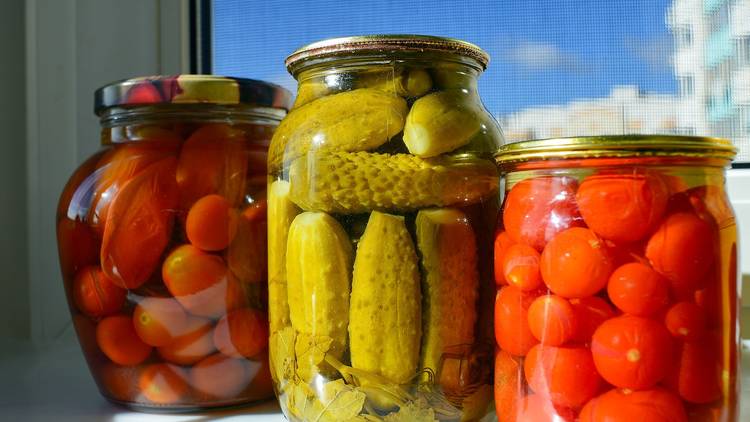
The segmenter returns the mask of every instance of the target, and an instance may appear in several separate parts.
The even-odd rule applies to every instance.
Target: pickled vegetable
[[[289,303],[287,297],[287,286],[286,265],[287,243],[288,232],[293,220],[300,212],[299,208],[289,200],[289,185],[287,181],[278,180],[270,184],[268,190],[268,257],[269,279],[269,305],[270,328],[272,333],[281,329],[289,324]]]
[[[453,160],[442,157],[424,159],[408,154],[386,154],[334,152],[322,153],[312,152],[293,162],[289,171],[290,197],[301,209],[349,214],[366,212],[371,210],[390,211],[407,211],[422,208],[472,204],[496,195],[499,182],[494,164],[484,160]]]
[[[452,151],[469,143],[472,137],[479,132],[481,124],[480,117],[481,113],[475,102],[459,91],[444,91],[430,94],[417,100],[410,110],[405,123],[403,139],[410,153],[423,158],[432,157]]]
[[[421,331],[421,304],[420,277],[415,249],[402,217],[373,211],[364,234],[358,243],[353,275],[349,321],[350,348],[352,367],[381,375],[397,384],[404,384],[416,375],[420,351]]]
[[[391,93],[407,98],[411,98],[420,97],[428,92],[432,87],[432,81],[428,72],[423,69],[416,68],[412,69],[401,69],[384,73],[382,72],[370,72],[357,78],[355,85],[357,87],[376,89]]]

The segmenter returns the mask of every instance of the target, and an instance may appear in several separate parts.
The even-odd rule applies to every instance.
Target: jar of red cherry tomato
[[[267,360],[266,158],[269,140],[290,104],[291,93],[275,85],[259,81],[200,75],[182,75],[131,79],[104,86],[95,93],[95,110],[101,121],[101,149],[75,171],[61,195],[57,213],[57,235],[64,285],[78,338],[94,378],[102,394],[111,401],[132,407],[183,410],[240,404],[274,396]]]
[[[501,223],[496,235],[494,255],[496,284],[495,327],[497,346],[495,369],[495,400],[500,422],[553,421],[609,422],[656,421],[738,421],[738,355],[737,232],[734,216],[725,191],[725,171],[736,151],[729,142],[717,139],[670,136],[612,136],[529,141],[503,146],[496,157],[507,184]]]

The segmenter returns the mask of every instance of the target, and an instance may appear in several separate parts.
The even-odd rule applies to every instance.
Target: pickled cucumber
[[[292,326],[299,334],[295,346],[297,357],[298,375],[307,380],[311,378],[321,360],[320,351],[340,359],[346,350],[350,284],[350,273],[353,255],[352,247],[345,231],[335,219],[325,213],[313,212],[304,212],[294,219],[289,230],[287,246],[286,262],[288,285],[288,301]]]
[[[419,97],[427,93],[432,87],[432,80],[428,72],[423,69],[400,69],[390,72],[371,72],[360,76],[354,86],[365,88],[372,88],[395,94],[407,98],[412,98]]]
[[[283,160],[291,160],[303,155],[312,149],[319,151],[364,151],[376,148],[403,130],[408,108],[405,100],[397,95],[374,89],[358,89],[323,97],[291,111],[279,126],[274,134],[269,153],[269,170],[274,171],[280,168]]]
[[[421,304],[420,281],[417,258],[412,241],[403,217],[373,211],[364,234],[358,244],[354,265],[349,322],[350,350],[352,367],[378,374],[397,384],[404,384],[416,375],[419,357],[421,333]]]
[[[441,373],[441,357],[453,348],[474,343],[474,328],[476,321],[476,304],[479,281],[477,262],[477,245],[475,235],[467,216],[455,208],[420,210],[416,218],[416,233],[418,249],[421,257],[423,305],[422,321],[423,327],[421,367],[431,369],[438,374],[439,381],[446,390],[453,391],[460,389],[459,371],[447,370]]]
[[[497,195],[499,179],[495,165],[491,161],[474,159],[459,160],[443,157],[424,159],[408,154],[381,154],[361,152],[331,152],[311,152],[293,162],[289,170],[290,198],[302,209],[347,214],[367,212],[371,210],[392,211],[407,211],[422,208],[474,203]]]
[[[268,200],[268,270],[269,320],[271,334],[289,325],[289,307],[287,293],[286,260],[287,239],[290,226],[293,220],[301,211],[294,203],[289,200],[289,182],[281,180],[277,180],[270,184],[267,194]]]
[[[407,117],[404,130],[403,140],[411,153],[420,157],[431,157],[454,150],[469,143],[472,137],[478,133],[481,127],[481,111],[478,106],[475,99],[460,91],[444,91],[433,93],[419,99],[414,103]]]

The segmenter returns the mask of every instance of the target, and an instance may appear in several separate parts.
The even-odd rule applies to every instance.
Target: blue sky
[[[473,42],[488,51],[492,58],[489,68],[480,80],[480,93],[491,112],[501,115],[532,106],[567,103],[575,99],[605,97],[616,85],[635,85],[648,92],[676,93],[676,83],[670,63],[672,39],[666,24],[666,11],[672,0],[537,0],[455,1],[291,0],[269,1],[214,0],[214,73],[268,80],[293,88],[295,83],[286,73],[283,63],[285,57],[300,46],[325,38],[372,33],[416,33],[454,37]]]

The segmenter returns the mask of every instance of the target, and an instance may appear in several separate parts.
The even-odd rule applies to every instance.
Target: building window
[[[688,25],[683,25],[674,28],[673,32],[677,48],[687,48],[692,46],[693,42],[693,33],[692,28]]]
[[[736,39],[735,44],[737,61],[738,65],[745,66],[750,65],[750,36],[744,36]]]
[[[680,95],[683,97],[691,97],[694,95],[694,91],[695,79],[693,75],[686,75],[678,77]]]

